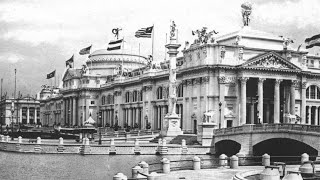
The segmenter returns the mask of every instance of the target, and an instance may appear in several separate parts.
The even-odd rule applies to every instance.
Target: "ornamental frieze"
[[[219,84],[225,84],[226,82],[226,77],[224,76],[219,76],[218,79]]]
[[[144,89],[144,91],[151,91],[152,89],[152,85],[148,85],[143,87]]]
[[[196,85],[201,83],[201,78],[195,78],[194,81],[195,86]]]
[[[123,92],[119,91],[114,91],[114,96],[121,96],[121,93]]]
[[[210,78],[209,76],[204,76],[206,77],[202,77],[202,83],[208,83]]]

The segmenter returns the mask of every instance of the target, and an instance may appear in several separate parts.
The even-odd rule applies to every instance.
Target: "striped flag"
[[[54,71],[48,74],[47,75],[47,79],[50,79],[55,76],[56,69],[55,71],[54,69]]]
[[[320,34],[316,35],[315,35],[310,38],[305,39],[305,43],[307,44],[306,47],[307,49],[311,48],[315,46],[320,46]]]
[[[90,52],[92,45],[91,45],[88,47],[84,48],[80,50],[79,54],[81,55],[90,54]]]
[[[123,39],[121,39],[119,40],[111,41],[109,42],[107,50],[110,51],[114,50],[118,50],[121,49],[121,44],[123,41]]]
[[[142,28],[135,32],[135,37],[140,38],[151,38],[152,33],[153,29],[153,26],[145,28]]]

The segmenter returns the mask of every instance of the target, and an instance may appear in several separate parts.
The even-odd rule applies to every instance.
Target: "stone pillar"
[[[31,123],[30,122],[30,109],[31,108],[27,107],[27,124]]]
[[[301,115],[301,124],[306,124],[306,82],[302,82],[301,89],[301,109],[300,107]]]
[[[220,78],[219,76],[219,102],[217,103],[221,103],[221,107],[218,107],[222,109],[219,109],[219,128],[224,128],[226,127],[224,119],[224,110],[226,105],[225,104],[225,88],[226,78],[225,76],[221,76]],[[199,93],[200,95],[200,92]],[[198,103],[199,105],[199,102]]]
[[[246,83],[249,78],[245,77],[241,77],[240,79],[241,83],[241,110],[240,117],[241,117],[240,121],[241,121],[240,125],[246,124]]]
[[[258,81],[258,112],[259,110],[258,117],[258,123],[262,123],[264,122],[263,119],[263,82],[267,79],[263,78],[259,78]]]
[[[308,125],[311,125],[311,112],[312,106],[308,106]]]
[[[66,124],[67,114],[67,106],[66,99],[63,99],[64,109],[63,110],[63,114],[64,122],[62,123]]]
[[[157,125],[156,129],[158,129],[160,126],[162,130],[164,128],[162,127],[161,126],[161,107],[159,106],[157,106]]]
[[[274,92],[274,123],[280,123],[280,84],[282,80],[278,79],[275,79]]]
[[[320,106],[315,106],[315,114],[314,121],[314,125],[318,125],[318,107]]]
[[[295,89],[297,82],[298,81],[294,80],[291,82],[290,93],[291,91],[290,98],[290,113],[291,115],[295,115],[296,114],[295,111]]]
[[[73,105],[72,109],[73,111],[72,116],[73,114],[72,121],[72,125],[76,125],[77,124],[76,119],[77,121],[76,117],[77,118],[76,116],[77,112],[77,108],[76,103],[77,105],[77,101],[76,97],[73,97]]]
[[[35,107],[35,110],[34,110],[34,123],[37,124],[37,108]],[[21,120],[20,122],[22,122]],[[22,117],[20,116],[20,117]],[[22,111],[21,111],[22,112]],[[21,113],[22,114],[22,113]]]

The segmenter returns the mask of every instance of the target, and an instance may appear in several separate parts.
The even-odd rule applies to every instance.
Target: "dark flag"
[[[66,66],[68,66],[72,68],[72,64],[74,61],[74,54],[70,59],[66,61]]]
[[[107,50],[110,51],[114,50],[118,50],[121,49],[121,44],[123,41],[123,39],[121,39],[119,40],[111,41],[109,42]]]
[[[135,37],[140,38],[151,38],[152,33],[153,29],[153,26],[145,28],[142,28],[135,32]]]
[[[320,34],[316,35],[315,35],[310,38],[305,39],[305,43],[307,44],[306,47],[308,49],[313,47],[314,46],[320,46]]]
[[[50,79],[55,76],[56,69],[55,71],[54,69],[54,71],[48,74],[47,75],[47,79]]]
[[[92,45],[91,45],[88,47],[84,48],[80,50],[79,54],[81,55],[90,54],[90,52]]]

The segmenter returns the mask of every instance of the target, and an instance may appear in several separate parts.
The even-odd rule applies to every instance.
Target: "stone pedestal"
[[[181,119],[178,114],[167,114],[164,118],[164,126],[162,132],[161,130],[161,135],[165,137],[173,137],[184,134],[180,127],[180,123]]]
[[[217,128],[217,124],[215,123],[203,123],[199,126],[200,130],[197,136],[198,136],[197,139],[200,143],[201,141],[202,146],[213,146],[212,142],[213,140],[213,130]]]

